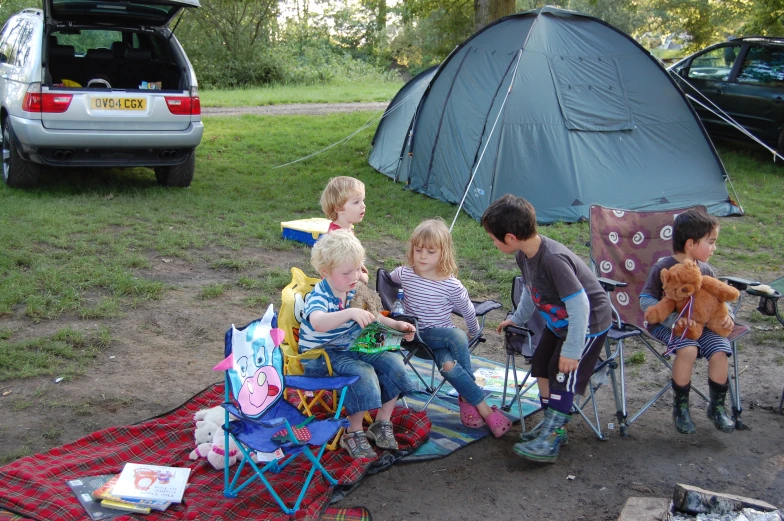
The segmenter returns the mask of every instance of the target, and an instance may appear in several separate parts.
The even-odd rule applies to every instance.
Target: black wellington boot
[[[728,391],[729,383],[719,384],[709,379],[709,384],[710,402],[707,411],[707,415],[717,429],[723,432],[730,432],[734,430],[734,423],[727,413],[725,405],[726,397]]]
[[[681,433],[686,434],[692,434],[696,433],[696,427],[690,415],[689,404],[690,383],[683,387],[679,386],[673,381],[672,388],[674,397],[673,404],[673,418],[676,429]]]

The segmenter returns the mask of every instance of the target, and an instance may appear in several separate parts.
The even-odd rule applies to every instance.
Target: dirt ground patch
[[[609,385],[599,390],[601,420],[609,440],[600,442],[579,418],[571,423],[570,442],[555,465],[535,465],[515,457],[510,450],[520,431],[519,425],[501,439],[487,438],[445,458],[426,462],[393,465],[389,470],[367,478],[341,502],[342,506],[361,505],[370,509],[376,521],[544,519],[606,521],[615,520],[629,496],[670,497],[675,483],[682,482],[712,490],[750,496],[784,507],[784,416],[776,412],[784,381],[784,347],[771,341],[771,329],[782,330],[780,325],[755,327],[743,341],[740,357],[743,420],[751,429],[723,435],[710,426],[705,416],[705,405],[693,397],[693,415],[699,432],[692,436],[679,435],[671,425],[670,393],[632,425],[629,438],[621,438],[617,429],[608,431],[607,424],[614,421],[614,405]],[[0,384],[0,457],[6,462],[25,454],[45,451],[106,427],[134,423],[175,408],[221,377],[210,368],[223,357],[223,334],[231,323],[242,325],[258,317],[263,310],[250,308],[242,301],[247,294],[231,289],[218,299],[200,299],[202,287],[219,283],[234,287],[237,273],[210,268],[207,262],[151,258],[152,268],[139,274],[171,286],[162,299],[127,310],[120,319],[86,322],[70,316],[35,324],[21,315],[0,317],[0,328],[9,328],[24,337],[47,335],[67,326],[80,330],[108,326],[114,339],[82,377],[56,383],[52,377],[7,381]],[[648,356],[644,364],[628,368],[626,390],[631,414],[670,376]],[[271,114],[318,114],[347,109],[325,106],[204,109],[204,115]],[[273,253],[245,249],[231,254],[282,268],[308,265],[301,250]],[[499,361],[504,361],[501,337],[490,331],[476,354]],[[707,392],[706,363],[698,363],[693,383]],[[381,110],[386,104],[347,104],[353,110]],[[757,303],[747,298],[739,318],[747,319]],[[497,324],[505,314],[500,309],[488,317]],[[540,418],[537,414],[527,422],[530,429]],[[399,252],[403,245],[383,245]]]
[[[670,497],[674,483],[683,482],[714,490],[754,497],[780,505],[784,504],[784,416],[773,411],[781,391],[783,369],[776,361],[782,350],[759,346],[754,337],[770,331],[755,330],[744,342],[741,355],[743,418],[750,429],[723,435],[708,424],[702,403],[693,407],[698,433],[693,436],[678,435],[670,424],[669,394],[632,426],[627,440],[605,427],[613,421],[614,408],[609,385],[599,390],[602,420],[610,439],[600,442],[580,419],[572,422],[570,442],[555,465],[537,467],[512,455],[511,447],[520,431],[519,425],[501,439],[487,438],[445,458],[428,462],[395,465],[387,471],[367,478],[340,504],[367,506],[377,520],[509,519],[615,520],[628,496]],[[12,392],[0,398],[0,454],[7,458],[19,453],[20,446],[31,452],[42,452],[106,427],[132,423],[169,411],[220,377],[210,369],[222,356],[224,332],[230,323],[245,324],[260,313],[242,304],[242,295],[229,293],[216,300],[201,300],[199,294],[201,286],[234,280],[236,273],[210,269],[209,265],[157,258],[145,275],[165,282],[173,287],[162,300],[149,303],[107,323],[114,340],[84,376],[55,384],[53,377],[4,382],[2,390]],[[627,371],[627,392],[632,412],[651,394],[655,382],[665,381],[667,373],[654,366],[650,360]],[[36,334],[70,325],[76,329],[95,328],[100,324],[63,318],[35,326],[21,317],[0,318],[0,326]],[[500,361],[504,360],[501,338],[491,331],[477,354]],[[302,252],[282,252],[273,257],[280,266],[302,265]],[[698,364],[695,382],[705,388],[705,363]],[[740,317],[748,314],[756,304],[747,300]],[[499,310],[489,320],[500,321],[503,313]],[[258,252],[242,252],[250,257],[264,254]],[[528,421],[529,428],[535,424],[536,416]]]

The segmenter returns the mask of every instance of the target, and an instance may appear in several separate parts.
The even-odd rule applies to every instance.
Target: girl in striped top
[[[442,219],[431,219],[423,222],[416,228],[410,238],[407,259],[409,265],[396,268],[391,274],[391,279],[402,287],[405,294],[404,305],[406,313],[418,317],[419,336],[433,351],[441,375],[458,391],[462,424],[470,427],[477,428],[487,424],[494,436],[499,437],[509,430],[511,423],[501,412],[485,403],[483,390],[475,383],[468,348],[468,335],[453,324],[451,317],[453,310],[459,312],[465,320],[469,334],[473,337],[480,333],[473,305],[465,288],[456,277],[457,267],[451,235]]]

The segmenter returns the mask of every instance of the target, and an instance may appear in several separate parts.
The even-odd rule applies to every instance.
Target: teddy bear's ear
[[[666,284],[669,280],[670,278],[670,274],[669,270],[665,268],[661,271],[660,276],[662,283]]]

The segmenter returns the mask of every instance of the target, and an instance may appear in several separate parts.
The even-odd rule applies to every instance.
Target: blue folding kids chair
[[[271,304],[264,316],[239,329],[232,326],[225,335],[225,360],[213,369],[225,371],[225,416],[223,428],[225,432],[225,446],[229,447],[229,438],[233,439],[244,455],[232,476],[229,466],[229,450],[225,454],[224,497],[237,497],[240,492],[257,480],[261,481],[285,514],[292,514],[298,510],[317,470],[330,485],[337,485],[337,480],[328,473],[321,462],[326,446],[340,429],[348,426],[348,421],[339,417],[347,388],[358,380],[358,376],[342,377],[308,377],[283,375],[283,355],[279,346],[283,338],[283,331],[277,328],[277,320]],[[341,389],[339,403],[333,416],[323,420],[304,414],[285,399],[284,392],[286,388],[316,391],[323,389]],[[288,506],[267,477],[269,473],[276,473],[293,462],[303,465],[310,463],[310,469],[292,506]],[[260,466],[249,457],[253,451],[265,453],[282,452],[282,456]],[[240,477],[246,464],[252,468],[252,474],[241,482]],[[238,418],[230,421],[230,414]]]

